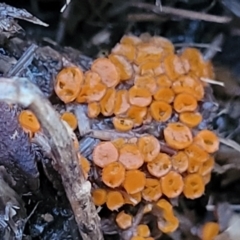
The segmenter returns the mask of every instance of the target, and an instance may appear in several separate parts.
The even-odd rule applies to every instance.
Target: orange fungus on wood
[[[139,192],[143,190],[145,185],[146,180],[145,175],[142,171],[138,170],[130,170],[126,172],[126,176],[124,181],[123,184],[124,189],[130,194],[134,194]]]
[[[92,102],[88,104],[87,114],[89,118],[96,118],[100,113],[100,106],[98,102]]]
[[[150,174],[158,178],[163,176],[167,174],[170,170],[172,166],[170,158],[167,154],[163,153],[159,153],[156,158],[152,161],[147,163],[147,168]]]
[[[157,157],[160,151],[160,144],[159,142],[154,136],[150,135],[145,135],[147,136],[143,136],[138,139],[138,148],[139,148],[141,152],[144,157],[144,161],[146,162],[150,162]]]
[[[81,69],[77,67],[66,67],[59,72],[56,78],[56,81],[54,87],[56,93],[59,98],[65,103],[69,103],[75,100],[77,97],[83,83],[83,73]]]
[[[186,198],[193,199],[199,198],[200,197],[204,194],[205,188],[202,176],[201,175],[197,173],[192,173],[194,174],[189,174],[185,177],[184,178],[184,185],[183,192]]]
[[[195,111],[197,107],[198,106],[197,101],[192,95],[186,93],[182,93],[180,94],[179,94],[175,97],[173,105],[175,110],[179,113],[193,111]]]
[[[94,189],[92,192],[92,195],[93,201],[96,206],[100,206],[106,203],[107,195],[107,191],[105,189],[97,188],[98,189]]]
[[[153,101],[151,105],[150,106],[150,112],[152,117],[157,121],[165,122],[166,121],[171,117],[172,113],[172,109],[171,105],[163,101]]]
[[[183,151],[179,151],[174,155],[173,155],[171,159],[172,161],[172,166],[174,170],[180,173],[181,173],[185,172],[188,168],[189,160],[187,154]]]
[[[117,148],[113,145],[113,143],[106,141],[107,142],[102,142],[97,145],[94,149],[93,154],[93,162],[98,166],[102,168],[110,163],[115,162],[118,160],[118,156],[119,156]]]
[[[122,132],[126,132],[132,129],[134,125],[134,124],[133,120],[125,118],[118,117],[114,117],[113,120],[113,124],[115,129]]]
[[[144,161],[144,159],[140,151],[136,145],[132,144],[125,144],[119,151],[119,162],[121,162],[127,170],[130,170],[137,169],[143,165]]]
[[[183,149],[187,147],[192,143],[193,139],[192,134],[189,128],[183,124],[178,122],[174,122],[176,123],[169,123],[165,129],[164,130],[164,136],[165,140],[169,146],[175,149],[179,149],[177,150]]]
[[[198,126],[202,121],[202,115],[200,113],[196,112],[182,112],[181,114],[180,112],[179,118],[181,122],[185,124],[189,127],[192,128]]]
[[[113,114],[115,101],[116,91],[114,88],[108,88],[103,98],[101,99],[100,104],[101,113],[105,116],[111,116]]]
[[[162,196],[162,193],[159,180],[151,178],[147,178],[146,180],[145,187],[142,192],[142,195],[143,199],[149,202],[156,201]]]
[[[178,196],[182,193],[184,185],[182,177],[180,174],[174,171],[169,171],[165,176],[161,177],[160,181],[161,185],[161,187],[163,194],[167,196],[169,198],[174,198]]]
[[[130,104],[141,107],[145,107],[149,105],[151,105],[150,104],[152,100],[151,92],[148,89],[141,87],[134,86],[129,89],[129,100]]]
[[[125,178],[125,169],[123,165],[121,163],[117,162],[112,162],[104,167],[102,171],[102,180],[108,187],[115,188],[121,185]]]
[[[209,153],[213,153],[217,151],[219,148],[219,140],[215,133],[214,133],[211,131],[204,129],[206,130],[202,130],[196,135],[194,139],[194,143],[195,143],[207,152]]]
[[[40,124],[38,120],[33,112],[29,110],[23,110],[19,115],[18,119],[20,124],[23,128],[28,130],[34,133],[40,130]]]
[[[122,211],[118,213],[116,217],[116,222],[119,227],[120,228],[125,230],[126,229],[132,226],[132,223],[133,219],[132,215],[128,214],[123,211]]]
[[[92,63],[91,70],[94,72],[98,73],[101,78],[103,83],[108,87],[115,87],[119,82],[120,81],[120,77],[116,67],[109,59],[105,58],[98,58]]]
[[[117,210],[124,205],[124,200],[122,194],[118,191],[110,191],[107,193],[107,197],[106,204],[109,210],[110,209],[112,211]]]
[[[78,125],[78,121],[75,115],[71,112],[65,112],[61,115],[61,119],[68,123],[68,125],[73,129],[71,130],[76,130],[76,129]]]
[[[130,107],[128,93],[128,91],[123,89],[124,90],[120,90],[116,92],[116,95],[114,109],[114,114],[116,115],[120,115],[126,113],[127,111]]]

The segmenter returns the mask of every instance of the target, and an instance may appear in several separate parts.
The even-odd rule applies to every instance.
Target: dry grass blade
[[[221,143],[226,145],[238,151],[239,153],[240,151],[240,145],[236,142],[230,139],[227,139],[221,138],[219,139]]]
[[[225,86],[224,82],[218,81],[212,79],[206,78],[201,77],[200,80],[207,83],[217,85],[224,87]]]
[[[0,100],[12,103],[17,103],[32,110],[37,117],[42,126],[43,130],[47,132],[51,139],[51,143],[52,153],[57,162],[56,162],[54,166],[58,171],[61,176],[66,193],[73,210],[77,224],[83,240],[90,240],[94,239],[98,240],[102,240],[103,238],[100,228],[100,222],[95,207],[91,201],[91,186],[90,182],[86,181],[77,157],[77,154],[74,149],[73,144],[66,128],[63,123],[62,123],[58,114],[53,108],[50,102],[45,98],[43,94],[38,88],[38,87],[25,78],[0,78]]]
[[[227,23],[231,21],[232,19],[231,17],[223,16],[219,16],[203,13],[187,10],[169,7],[167,6],[162,6],[160,10],[159,7],[146,3],[139,3],[135,2],[131,4],[131,5],[138,8],[149,10],[157,14],[167,14],[176,16],[189,19],[201,20],[203,21],[219,23]]]

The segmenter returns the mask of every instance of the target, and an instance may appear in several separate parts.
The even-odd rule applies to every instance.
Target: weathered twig
[[[223,16],[218,16],[204,13],[187,10],[169,7],[167,6],[162,6],[161,9],[158,7],[151,4],[145,3],[135,2],[131,2],[133,3],[129,4],[135,7],[147,10],[149,10],[157,14],[167,14],[176,16],[189,19],[200,20],[210,22],[223,23],[227,23],[231,21],[232,19],[231,17]]]
[[[79,230],[84,240],[90,240],[94,239],[98,240],[102,240],[103,238],[100,228],[99,216],[97,215],[95,207],[91,201],[91,197],[90,193],[91,189],[91,183],[85,180],[85,179],[75,151],[73,147],[73,144],[66,128],[60,120],[58,113],[53,108],[48,100],[44,96],[38,87],[25,78],[0,78],[0,100],[1,100],[11,103],[17,103],[32,110],[36,115],[43,128],[51,138],[50,140],[54,158],[57,160],[55,167],[61,176],[62,180],[67,196],[72,207]]]

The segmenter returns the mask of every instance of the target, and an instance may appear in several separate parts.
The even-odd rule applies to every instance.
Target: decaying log
[[[100,228],[100,220],[94,205],[91,200],[91,186],[90,182],[85,180],[84,176],[75,151],[73,147],[73,144],[66,128],[63,123],[62,123],[58,114],[53,108],[51,104],[44,96],[40,89],[26,78],[18,78],[0,78],[0,100],[10,103],[16,103],[22,105],[23,107],[31,109],[37,117],[44,131],[49,137],[50,144],[52,149],[52,154],[55,161],[54,166],[61,176],[64,187],[68,198],[75,216],[75,219],[78,225],[79,230],[83,240],[102,240],[103,238]]]

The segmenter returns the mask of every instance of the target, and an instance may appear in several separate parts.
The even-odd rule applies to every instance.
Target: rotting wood
[[[84,176],[75,151],[70,137],[66,128],[60,119],[59,115],[53,108],[51,104],[44,96],[38,87],[25,78],[18,78],[0,78],[0,100],[10,103],[16,103],[22,105],[23,107],[31,109],[37,117],[44,131],[49,135],[52,151],[55,161],[54,166],[61,176],[66,193],[74,213],[75,219],[78,225],[78,228],[83,240],[102,240],[103,236],[100,227],[100,219],[96,211],[96,209],[91,200],[91,186],[90,182],[84,179]]]

